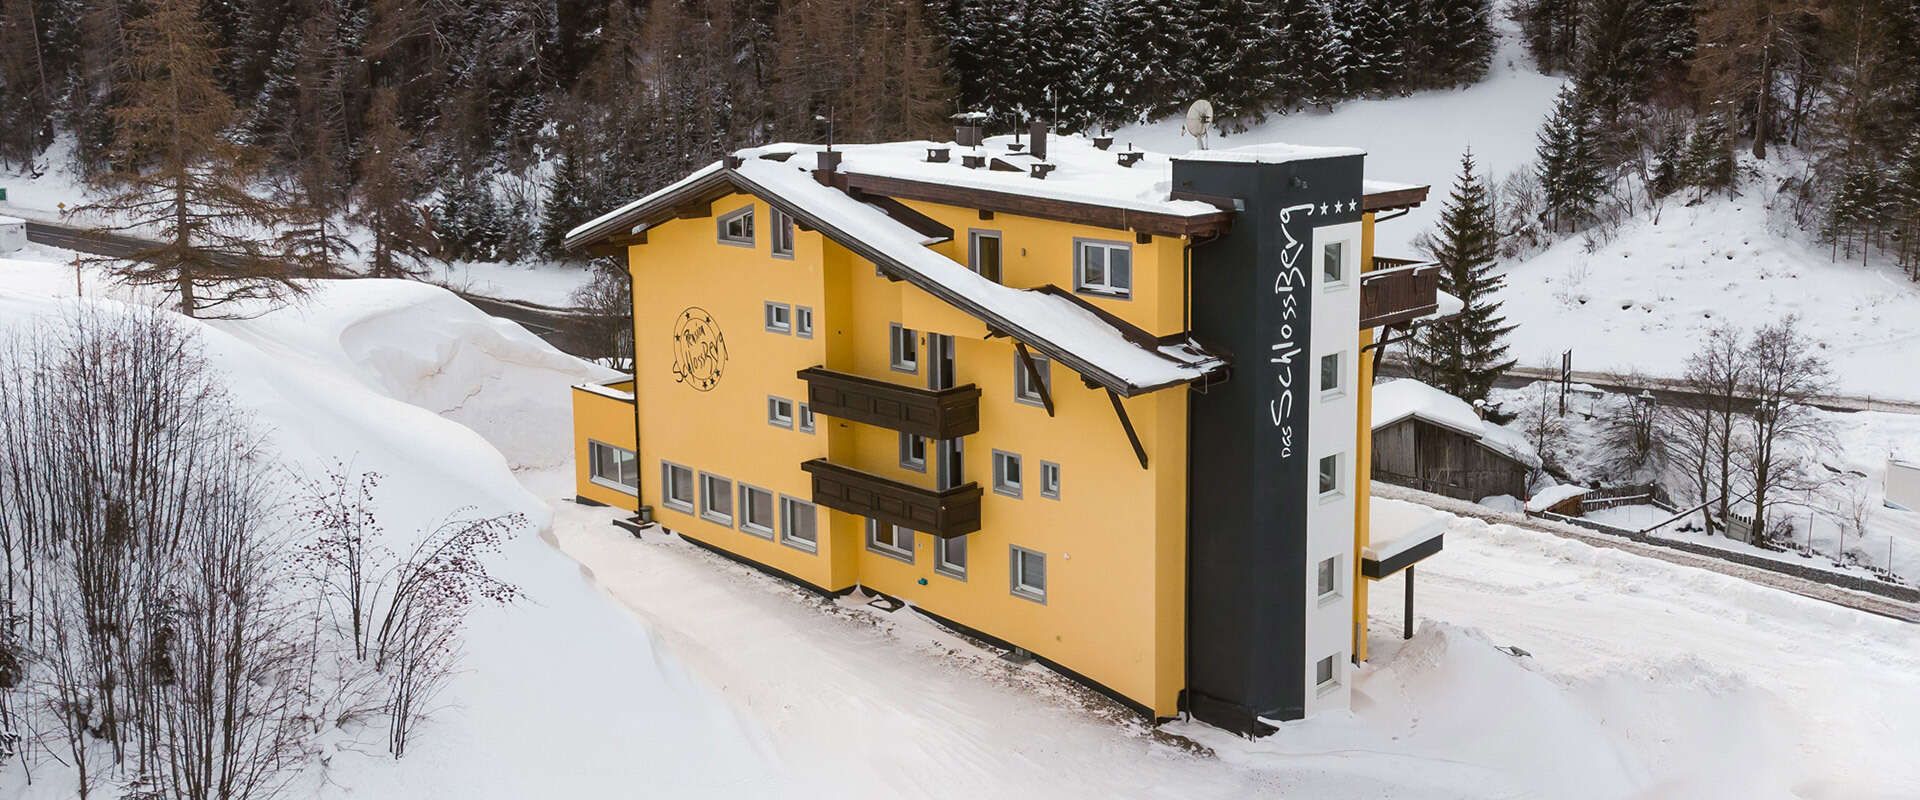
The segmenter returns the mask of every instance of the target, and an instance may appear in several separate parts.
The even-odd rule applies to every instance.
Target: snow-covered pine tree
[[[1215,109],[1217,124],[1224,129],[1237,132],[1260,120],[1273,97],[1277,82],[1284,79],[1277,56],[1275,14],[1269,4],[1258,0],[1215,0],[1198,7],[1190,35],[1194,43],[1192,71],[1199,85],[1199,97],[1209,98]]]
[[[1428,61],[1433,74],[1422,79],[1425,85],[1443,88],[1466,86],[1485,78],[1498,36],[1493,27],[1493,11],[1490,0],[1430,0],[1432,17],[1425,22],[1434,54]]]
[[[414,202],[422,191],[424,182],[417,154],[399,121],[397,90],[383,87],[375,92],[363,143],[363,168],[367,171],[357,189],[352,220],[367,230],[372,239],[368,257],[369,274],[378,277],[403,277],[417,274],[420,263],[433,246],[419,207]]]
[[[1495,295],[1504,284],[1504,278],[1493,273],[1497,243],[1493,198],[1468,149],[1461,158],[1461,169],[1442,212],[1438,229],[1421,243],[1440,267],[1439,289],[1463,301],[1462,313],[1429,325],[1413,340],[1412,363],[1416,376],[1449,393],[1470,401],[1485,399],[1495,380],[1516,362],[1505,357],[1509,347],[1503,339],[1515,326],[1506,323]]]
[[[1716,113],[1707,115],[1700,120],[1688,137],[1685,151],[1682,157],[1684,184],[1697,188],[1695,199],[1711,191],[1731,188],[1734,176],[1734,163],[1729,132],[1723,117]]]
[[[1894,165],[1889,178],[1889,200],[1894,210],[1895,233],[1898,240],[1897,263],[1905,269],[1912,280],[1920,283],[1920,127],[1911,132]]]
[[[1864,154],[1856,154],[1844,161],[1837,187],[1828,205],[1823,233],[1832,244],[1833,259],[1852,256],[1857,241],[1863,263],[1885,209],[1880,167]]]
[[[1185,104],[1197,98],[1198,87],[1192,68],[1196,64],[1195,45],[1190,35],[1198,0],[1115,0],[1116,40],[1121,54],[1122,76],[1121,91],[1129,107],[1151,118],[1184,110]]]
[[[1351,65],[1347,84],[1355,93],[1382,96],[1406,94],[1408,64],[1406,54],[1410,29],[1407,6],[1400,0],[1351,0],[1342,6],[1352,6],[1353,14],[1348,46]]]
[[[1590,217],[1602,190],[1602,165],[1592,139],[1590,115],[1580,102],[1577,90],[1571,86],[1562,89],[1552,112],[1537,135],[1536,168],[1541,184],[1544,209],[1550,228],[1557,230],[1574,230]]]
[[[1281,56],[1294,66],[1289,73],[1304,76],[1300,103],[1331,109],[1334,103],[1351,95],[1349,80],[1353,58],[1349,50],[1351,38],[1345,26],[1351,21],[1343,10],[1348,4],[1336,6],[1328,0],[1299,0],[1298,7],[1287,15],[1286,32],[1282,38],[1289,51]]]
[[[1684,137],[1677,126],[1669,124],[1661,129],[1655,151],[1653,169],[1649,187],[1654,197],[1665,197],[1680,189],[1684,183],[1682,157],[1682,144]]]
[[[561,245],[568,231],[591,218],[584,194],[587,189],[584,162],[588,158],[582,147],[583,134],[575,124],[563,124],[557,134],[554,148],[556,156],[545,189],[545,197],[541,211],[540,244],[542,252],[552,258],[563,258],[567,256]]]
[[[1066,27],[1067,39],[1059,45],[1069,69],[1069,75],[1058,91],[1059,123],[1069,130],[1110,129],[1129,120],[1119,99],[1118,71],[1120,66],[1117,56],[1112,5],[1100,0],[1073,0],[1069,4]]]

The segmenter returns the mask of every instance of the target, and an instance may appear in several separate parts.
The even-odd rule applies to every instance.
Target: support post
[[[1024,343],[1016,340],[1015,344],[1017,353],[1022,364],[1028,375],[1029,383],[1036,388],[1039,393],[1044,406],[1050,417],[1055,416],[1055,408],[1050,392],[1050,388],[1038,371],[1037,367]]]
[[[1148,465],[1148,457],[1134,427],[1131,422],[1118,395],[1113,390],[1108,389],[1107,394],[1129,440],[1141,466],[1144,470]]]
[[[1403,639],[1411,640],[1414,634],[1414,587],[1415,569],[1412,565],[1406,568],[1405,581]]]

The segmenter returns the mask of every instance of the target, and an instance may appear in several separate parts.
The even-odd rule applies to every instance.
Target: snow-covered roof
[[[658,190],[604,214],[569,231],[565,238],[571,240],[606,226],[633,211],[650,205],[662,199],[679,193],[694,185],[721,177],[725,165],[717,160]]]
[[[0,215],[0,225],[24,225],[25,221],[18,218],[8,216]]]
[[[1372,402],[1371,427],[1376,430],[1392,425],[1412,416],[1473,438],[1481,444],[1514,460],[1533,466],[1539,466],[1539,458],[1525,437],[1517,432],[1483,420],[1468,402],[1417,380],[1402,378],[1374,386]]]
[[[1188,343],[1161,344],[1149,349],[1124,330],[1069,295],[1006,286],[990,280],[925,246],[926,237],[874,206],[815,181],[809,168],[813,159],[796,157],[786,160],[764,159],[766,151],[746,150],[730,173],[752,192],[815,226],[831,239],[874,263],[891,268],[904,280],[986,321],[990,327],[1039,349],[1062,364],[1127,396],[1197,380],[1225,364],[1223,360]]]
[[[1571,498],[1583,496],[1589,492],[1587,488],[1571,484],[1559,484],[1541,490],[1526,502],[1526,509],[1531,512],[1542,512]]]
[[[1365,150],[1356,147],[1295,145],[1282,143],[1271,143],[1220,149],[1194,150],[1179,156],[1176,160],[1272,164],[1336,157],[1365,155]]]
[[[1369,543],[1361,552],[1363,560],[1387,562],[1415,547],[1443,534],[1454,517],[1439,510],[1409,502],[1382,498],[1370,498],[1368,521]]]
[[[1118,155],[1128,149],[1124,143],[1116,143],[1106,150],[1098,149],[1090,139],[1076,135],[1053,134],[1048,137],[1046,163],[1055,167],[1043,180],[1030,177],[1029,167],[1038,160],[1027,150],[1012,152],[1013,136],[988,136],[980,147],[962,147],[950,142],[916,141],[834,146],[841,155],[840,173],[877,176],[1145,212],[1190,217],[1218,214],[1222,209],[1203,201],[1170,199],[1172,156],[1142,150],[1140,160],[1132,166],[1120,166]],[[964,167],[963,155],[977,155],[999,160],[1017,170]],[[929,148],[950,148],[948,162],[928,162]],[[1022,144],[1032,144],[1027,137],[1021,137]]]

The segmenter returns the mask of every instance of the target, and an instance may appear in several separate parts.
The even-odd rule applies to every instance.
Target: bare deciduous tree
[[[1749,366],[1744,384],[1754,406],[1747,419],[1748,436],[1747,458],[1752,486],[1755,530],[1766,531],[1770,493],[1796,479],[1801,471],[1792,453],[1820,443],[1825,435],[1825,424],[1812,402],[1827,387],[1830,377],[1826,360],[1818,354],[1818,343],[1802,332],[1797,316],[1792,315],[1755,331],[1744,352]]]

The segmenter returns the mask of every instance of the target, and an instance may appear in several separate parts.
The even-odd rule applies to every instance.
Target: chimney
[[[842,152],[830,150],[817,151],[817,167],[813,173],[815,180],[825,186],[832,187],[834,184],[833,177],[841,160]]]
[[[983,139],[980,126],[974,124],[958,124],[955,129],[955,145],[962,147],[976,147],[982,145]]]
[[[1048,153],[1048,139],[1049,125],[1045,122],[1038,120],[1034,120],[1029,122],[1029,131],[1031,142],[1030,150],[1034,157],[1041,160],[1046,160]]]

